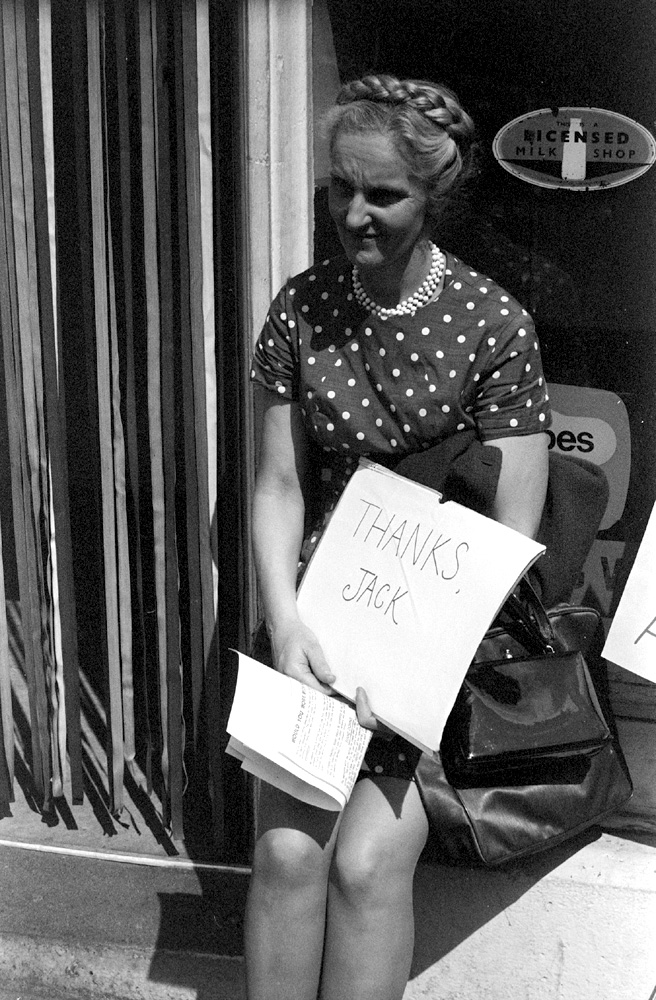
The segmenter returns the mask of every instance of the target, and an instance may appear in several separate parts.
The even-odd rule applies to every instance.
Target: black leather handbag
[[[512,594],[479,648],[445,728],[440,755],[422,755],[416,771],[417,784],[431,825],[430,854],[443,862],[493,866],[541,851],[579,833],[619,808],[631,797],[632,784],[618,741],[608,695],[605,665],[601,657],[603,626],[596,610],[562,605],[546,611],[528,582],[523,580],[518,597]]]

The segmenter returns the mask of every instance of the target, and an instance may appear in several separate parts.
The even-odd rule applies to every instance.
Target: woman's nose
[[[362,193],[356,192],[351,199],[349,203],[345,219],[346,226],[352,229],[360,229],[372,222],[367,201]]]

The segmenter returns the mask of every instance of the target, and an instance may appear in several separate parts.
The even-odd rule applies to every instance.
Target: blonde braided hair
[[[331,150],[338,133],[371,133],[388,134],[413,175],[424,183],[427,193],[427,209],[432,216],[438,214],[445,200],[473,171],[474,124],[461,106],[455,94],[442,85],[423,80],[401,80],[389,74],[377,74],[349,82],[341,88],[334,107],[326,114],[325,122]]]

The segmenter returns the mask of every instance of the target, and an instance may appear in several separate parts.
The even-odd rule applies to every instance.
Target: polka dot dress
[[[545,430],[550,421],[547,391],[534,326],[528,313],[500,287],[448,254],[444,289],[439,297],[412,316],[392,317],[385,321],[368,313],[354,301],[349,261],[342,258],[323,262],[289,281],[274,301],[254,352],[252,380],[300,405],[309,437],[324,449],[325,459],[322,481],[325,509],[332,507],[361,455],[392,465],[404,455],[425,449],[467,429],[475,428],[481,441]]]

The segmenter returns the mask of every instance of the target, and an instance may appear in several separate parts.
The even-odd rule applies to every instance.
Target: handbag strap
[[[522,577],[517,591],[510,594],[503,606],[501,613],[505,627],[532,655],[548,655],[556,652],[559,644],[555,633],[546,611],[535,589],[527,578]]]

